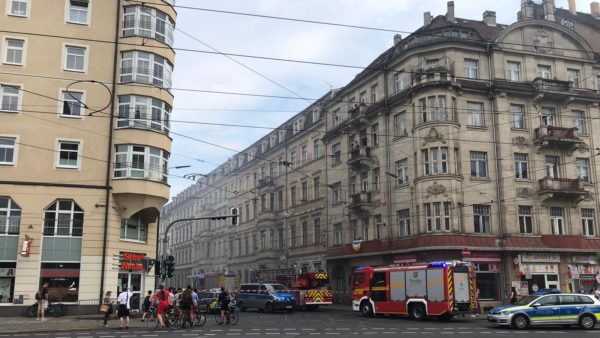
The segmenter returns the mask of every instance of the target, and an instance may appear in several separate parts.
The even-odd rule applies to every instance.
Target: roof
[[[600,31],[600,19],[595,19],[592,15],[588,13],[578,12],[575,16],[568,10],[560,8],[556,8],[555,14],[574,21],[585,25],[597,31]]]
[[[492,41],[501,31],[508,26],[503,24],[498,24],[495,26],[490,26],[482,21],[460,18],[456,18],[456,22],[448,21],[444,15],[437,15],[429,25],[421,27],[410,35],[424,35],[429,32],[436,31],[445,28],[455,27],[471,29],[477,32],[481,39],[485,41]]]

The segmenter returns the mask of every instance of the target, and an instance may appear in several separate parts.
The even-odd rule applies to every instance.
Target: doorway
[[[142,286],[143,274],[138,272],[123,272],[118,275],[117,295],[127,288],[130,288],[133,295],[131,299],[131,309],[139,311],[140,307],[140,301],[142,294]]]

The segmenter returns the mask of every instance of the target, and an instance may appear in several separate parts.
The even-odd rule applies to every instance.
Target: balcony
[[[537,102],[543,99],[548,100],[557,101],[563,103],[570,101],[573,94],[573,87],[571,81],[565,81],[550,79],[546,79],[538,77],[531,83],[534,89],[534,102]]]
[[[362,102],[351,109],[348,113],[348,119],[347,124],[352,127],[359,128],[368,124],[368,120],[366,117],[368,106]]]
[[[268,176],[258,180],[257,189],[260,190],[276,186],[276,178]]]
[[[540,150],[548,148],[549,149],[563,149],[567,150],[569,155],[575,150],[586,146],[584,141],[578,136],[577,128],[568,128],[552,126],[542,126],[535,129],[535,137],[534,144],[540,146]]]
[[[414,86],[418,86],[423,84],[437,82],[455,82],[456,80],[454,72],[454,62],[448,60],[437,66],[413,69],[412,72],[411,80]]]
[[[351,195],[351,199],[348,208],[353,211],[359,213],[368,212],[368,208],[373,207],[372,196],[372,192],[361,192],[357,193]]]
[[[578,179],[570,179],[562,178],[546,177],[539,180],[539,189],[538,194],[546,201],[570,201],[576,204],[585,198],[589,193],[584,188],[583,183]]]
[[[371,148],[369,147],[365,147],[355,146],[349,154],[349,158],[347,164],[354,169],[357,169],[363,166],[366,166],[372,163]]]

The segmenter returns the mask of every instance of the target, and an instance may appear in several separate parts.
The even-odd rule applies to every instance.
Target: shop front
[[[140,309],[140,300],[145,296],[142,295],[144,288],[144,283],[146,271],[148,264],[148,260],[145,254],[141,253],[121,252],[120,257],[120,269],[118,274],[117,295],[128,288],[130,289],[133,294],[131,301],[131,309]]]
[[[80,263],[63,263],[41,263],[40,284],[48,283],[48,297],[49,301],[53,302],[74,303],[78,301],[79,295],[80,267]]]
[[[518,275],[520,278],[520,282],[527,283],[527,288],[529,295],[541,289],[548,288],[560,288],[560,276],[559,272],[560,254],[552,253],[522,253],[515,258],[515,262],[518,267]]]
[[[478,290],[478,299],[483,302],[492,302],[501,301],[502,297],[500,288],[501,282],[501,276],[502,258],[500,253],[492,252],[470,252],[470,257],[463,259],[466,261],[470,261],[475,266],[477,273],[476,277]]]
[[[572,256],[570,264],[568,266],[568,276],[570,279],[571,292],[579,292],[588,293],[593,289],[598,288],[600,282],[597,281],[597,276],[600,276],[600,266],[595,256]]]
[[[0,304],[13,303],[14,286],[16,270],[16,263],[0,263]]]

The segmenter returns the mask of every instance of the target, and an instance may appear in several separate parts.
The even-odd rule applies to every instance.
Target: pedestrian
[[[600,288],[597,288],[594,292],[595,297],[599,300],[600,300]]]
[[[226,324],[229,324],[230,319],[229,318],[229,313],[228,308],[230,299],[228,294],[224,287],[221,287],[221,291],[219,295],[217,300],[217,304],[220,305],[221,320],[219,324],[219,325],[223,325],[223,324],[226,318]]]
[[[159,284],[159,290],[156,291],[155,296],[158,300],[159,303],[157,311],[157,315],[159,322],[159,329],[162,329],[164,327],[164,323],[163,314],[169,311],[170,302],[169,299],[171,298],[172,294],[170,291],[166,290],[164,284]]]
[[[36,320],[41,321],[46,321],[46,318],[44,317],[46,308],[47,308],[48,302],[48,287],[49,283],[46,281],[44,281],[41,288],[38,291],[35,296],[36,301],[37,299],[38,305],[37,312],[37,316]]]
[[[198,311],[199,300],[198,296],[197,289],[194,288],[192,291],[193,303],[192,312],[191,316],[192,315],[195,320],[196,316],[196,315]],[[190,284],[189,286],[188,284],[188,288],[191,288]]]
[[[182,326],[185,328],[186,322],[190,321],[190,326],[193,326],[194,321],[192,309],[193,305],[193,299],[191,286],[181,293],[179,304],[181,310]]]
[[[585,294],[585,288],[583,284],[580,284],[578,288],[579,293],[581,294]]]
[[[152,290],[148,290],[146,297],[144,298],[143,305],[143,309],[144,311],[141,320],[143,322],[145,321],[145,317],[149,314],[150,306],[154,303],[153,300],[153,294]]]
[[[123,292],[118,296],[118,315],[120,319],[120,325],[119,330],[123,329],[123,324],[125,324],[125,329],[129,329],[129,315],[131,302],[130,302],[132,295],[130,288],[125,288]]]
[[[112,292],[111,291],[107,291],[103,300],[102,304],[107,306],[106,312],[104,312],[104,316],[103,327],[108,327],[108,322],[109,318],[113,311],[112,305],[114,302],[111,296]]]
[[[511,290],[510,299],[510,303],[513,304],[517,302],[518,300],[517,292],[515,287],[512,287]]]

